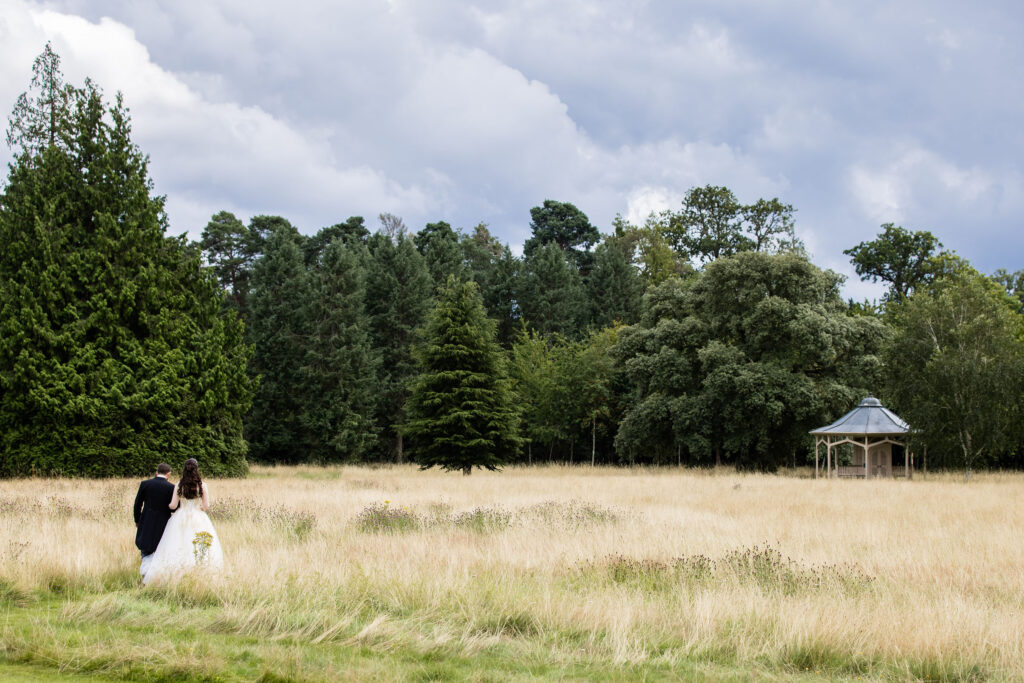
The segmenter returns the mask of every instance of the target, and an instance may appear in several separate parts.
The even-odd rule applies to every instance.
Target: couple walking
[[[176,486],[167,479],[172,469],[165,462],[158,465],[156,476],[140,483],[133,510],[137,529],[136,544],[142,555],[140,570],[145,585],[157,579],[178,578],[190,569],[201,566],[218,570],[223,564],[223,556],[219,540],[208,515],[209,495],[200,475],[197,460],[190,458],[184,463],[181,479]]]

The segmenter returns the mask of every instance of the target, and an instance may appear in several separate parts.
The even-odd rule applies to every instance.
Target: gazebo
[[[912,456],[906,448],[906,436],[910,429],[908,424],[881,404],[877,398],[868,396],[854,409],[831,424],[810,432],[815,438],[815,478],[819,477],[819,448],[824,444],[826,448],[826,472],[828,477],[853,477],[857,478],[900,477],[912,478],[913,470]],[[846,443],[853,445],[853,466],[838,466],[838,458],[833,458],[833,448]],[[904,465],[902,469],[892,466],[892,445],[904,446]]]

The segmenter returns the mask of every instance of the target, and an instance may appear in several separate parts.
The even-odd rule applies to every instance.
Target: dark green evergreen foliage
[[[516,456],[521,440],[518,434],[518,415],[506,370],[504,355],[494,339],[494,322],[487,318],[477,286],[474,282],[459,282],[452,275],[439,294],[437,303],[426,326],[423,345],[418,352],[419,375],[414,380],[408,403],[409,418],[402,429],[412,440],[415,460],[423,468],[437,466],[469,475],[474,467],[496,470]]]
[[[559,334],[569,338],[578,338],[586,327],[590,313],[586,290],[576,269],[567,259],[565,252],[554,242],[535,249],[530,257],[524,263],[518,289],[518,302],[522,317],[530,327],[544,335]]]
[[[307,238],[301,234],[288,220],[281,216],[265,215],[257,215],[250,219],[249,228],[255,245],[254,249],[258,254],[262,254],[267,241],[275,232],[282,232],[290,237],[298,247],[304,251]]]
[[[248,315],[248,297],[253,266],[261,248],[261,240],[232,213],[225,211],[213,215],[204,230],[199,244],[221,287],[227,294],[226,302],[246,321]]]
[[[620,241],[604,241],[595,251],[595,259],[594,268],[587,280],[587,285],[592,313],[591,318],[592,323],[600,328],[611,326],[615,322],[626,324],[633,324],[638,320],[643,292],[643,284],[638,271],[632,264],[629,254],[620,245]]]
[[[585,277],[590,271],[593,261],[593,255],[590,250],[600,239],[600,234],[597,228],[591,224],[587,216],[571,203],[545,200],[541,207],[534,207],[530,209],[532,237],[524,243],[524,258],[531,259],[537,250],[548,244],[557,244],[565,253],[568,259],[581,276]]]
[[[306,347],[311,328],[307,314],[312,295],[311,279],[304,267],[300,236],[289,224],[275,223],[267,232],[262,254],[254,269],[250,302],[252,319],[248,334],[255,348],[249,371],[260,379],[246,427],[246,434],[254,461],[293,463],[305,462],[307,457],[303,418],[309,396],[303,371],[306,361]]]
[[[1012,456],[1024,439],[1024,318],[1019,314],[1019,303],[998,284],[974,271],[953,277],[936,279],[926,288],[922,288],[889,311],[896,332],[886,351],[887,396],[895,410],[916,430],[918,440],[928,447],[929,465],[964,467],[968,475],[973,468]]]
[[[365,245],[371,232],[365,227],[364,219],[359,216],[352,216],[344,222],[323,228],[315,235],[305,240],[303,244],[304,260],[308,268],[315,267],[320,261],[326,248],[333,242],[339,239],[350,245],[360,244]]]
[[[938,265],[934,260],[942,245],[930,232],[924,231],[911,232],[892,223],[886,223],[881,226],[884,231],[874,240],[862,242],[842,253],[850,256],[855,269],[862,280],[881,281],[890,286],[886,298],[890,301],[902,301],[918,287],[927,283],[933,279]]]
[[[484,301],[489,317],[496,321],[496,333],[498,342],[504,348],[510,348],[517,331],[522,325],[521,313],[517,295],[517,289],[522,262],[512,254],[511,250],[506,245],[500,257],[494,264],[487,284],[482,291]]]
[[[372,347],[380,353],[377,424],[382,437],[394,441],[386,456],[402,462],[404,458],[403,439],[398,427],[405,419],[405,405],[408,394],[408,382],[417,373],[413,347],[418,330],[424,325],[430,312],[433,284],[423,258],[417,250],[411,238],[404,234],[397,235],[394,241],[385,235],[378,233],[369,238],[369,255],[366,282],[366,305]]]
[[[446,282],[449,275],[453,275],[460,280],[468,279],[470,275],[463,261],[463,253],[460,243],[459,234],[446,222],[441,221],[434,223],[429,223],[412,238],[416,247],[423,257],[436,289],[440,289]]]
[[[485,224],[480,223],[476,226],[472,235],[462,235],[461,242],[464,262],[470,278],[478,284],[489,316],[497,322],[497,339],[504,348],[510,346],[516,331],[519,319],[516,295],[516,280],[520,262],[512,254],[510,249],[491,235]]]
[[[300,379],[305,393],[301,421],[306,447],[305,460],[319,463],[360,461],[365,458],[376,442],[374,411],[377,393],[378,352],[370,346],[368,317],[364,309],[365,287],[364,258],[360,252],[366,248],[359,244],[347,244],[340,236],[323,251],[319,269],[311,275],[311,289],[305,315],[310,327]]]
[[[880,381],[877,352],[886,334],[886,326],[872,317],[850,315],[838,294],[839,276],[815,267],[800,255],[747,252],[712,262],[692,281],[669,280],[647,294],[641,323],[622,332],[617,351],[634,388],[632,404],[621,425],[615,444],[624,458],[675,462],[683,448],[691,464],[723,461],[744,468],[772,470],[787,460],[793,450],[805,451],[808,431],[843,413]]]
[[[20,94],[10,116],[6,139],[8,146],[16,153],[24,153],[34,158],[48,148],[56,148],[66,153],[74,146],[75,126],[71,119],[74,115],[74,109],[84,92],[95,89],[88,80],[83,91],[77,91],[73,86],[63,83],[59,57],[47,42],[42,53],[34,60],[30,91]]]
[[[36,64],[32,87],[42,94],[18,98],[7,139],[18,147],[0,203],[0,363],[0,475],[55,474],[87,476],[136,476],[151,472],[157,462],[198,458],[209,475],[239,475],[247,470],[240,421],[251,400],[251,384],[244,370],[250,355],[236,314],[221,312],[222,298],[215,278],[202,267],[198,251],[179,238],[167,237],[163,198],[153,196],[145,155],[131,142],[129,118],[119,95],[109,107],[91,82],[78,89],[60,83],[59,60],[48,47]]]

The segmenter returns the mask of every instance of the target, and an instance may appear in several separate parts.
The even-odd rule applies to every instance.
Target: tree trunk
[[[676,446],[677,463],[677,467],[681,467],[681,445],[677,443]]]
[[[403,435],[399,432],[397,435],[396,443],[397,463],[400,464],[404,464],[404,460]]]
[[[464,476],[468,476],[471,475],[472,469],[472,465],[468,465],[464,466],[462,471]]]
[[[592,467],[596,466],[596,417],[592,419]]]
[[[531,467],[532,465],[532,441],[528,441],[528,463]]]
[[[715,464],[716,468],[721,466],[721,447],[716,445],[715,450]]]
[[[571,440],[570,441],[570,456],[569,461],[570,465],[574,464],[574,439],[573,439]]]

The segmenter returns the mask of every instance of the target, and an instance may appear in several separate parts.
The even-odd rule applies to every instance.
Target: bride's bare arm
[[[201,508],[204,512],[209,510],[209,497],[205,482],[202,485],[202,499]]]
[[[179,498],[177,488],[176,486],[172,495],[172,498],[169,504],[169,509],[174,510],[178,507],[179,502]]]

